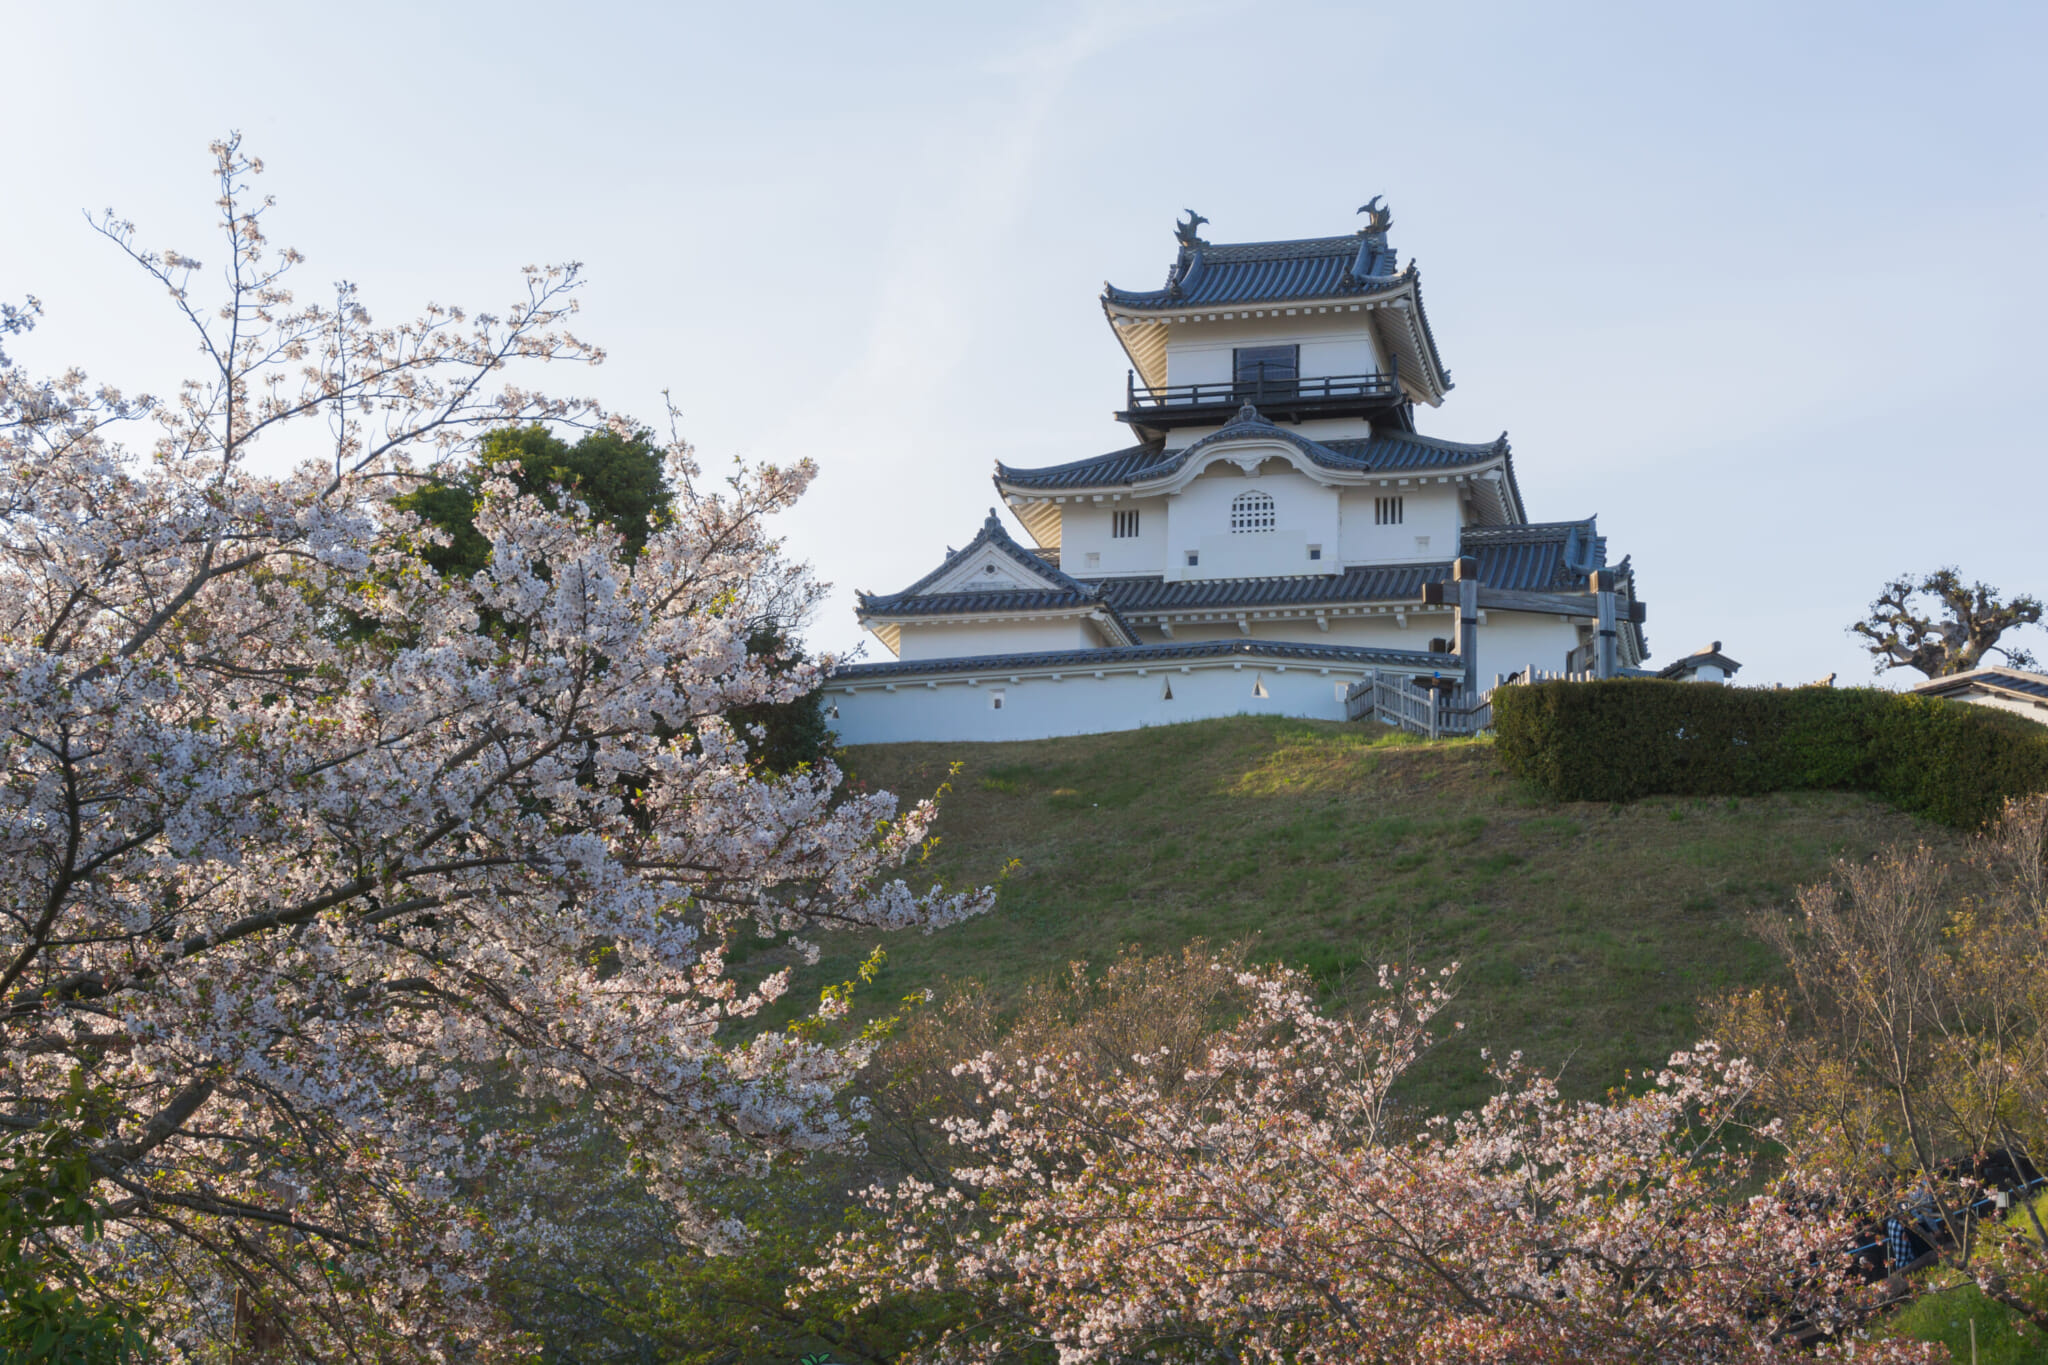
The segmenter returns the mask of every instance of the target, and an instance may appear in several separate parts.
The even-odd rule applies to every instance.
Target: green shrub
[[[1866,688],[1753,689],[1647,679],[1620,679],[1601,682],[1554,682],[1498,689],[1493,696],[1499,755],[1510,770],[1561,801],[1625,801],[1649,795],[1739,796],[1789,790],[1844,789],[1875,793],[1901,808],[1959,828],[1974,829],[1995,815],[2008,797],[2048,789],[2048,728],[2011,714],[1974,705]]]

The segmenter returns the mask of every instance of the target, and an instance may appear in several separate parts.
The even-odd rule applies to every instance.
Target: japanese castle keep
[[[827,681],[827,704],[844,741],[1021,739],[1115,730],[1251,711],[1342,720],[1352,685],[1389,674],[1468,694],[1520,669],[1630,671],[1644,659],[1643,613],[1627,558],[1614,565],[1593,520],[1530,523],[1506,436],[1474,445],[1418,432],[1416,409],[1439,407],[1452,387],[1426,317],[1417,270],[1389,245],[1390,214],[1374,200],[1355,234],[1287,241],[1214,245],[1200,237],[1200,215],[1176,226],[1178,252],[1162,288],[1137,292],[1106,286],[1100,304],[1132,367],[1123,412],[1129,443],[1104,455],[1027,469],[995,465],[994,489],[1023,532],[1015,536],[994,510],[969,542],[900,592],[859,595],[857,616],[894,658],[839,667]]]

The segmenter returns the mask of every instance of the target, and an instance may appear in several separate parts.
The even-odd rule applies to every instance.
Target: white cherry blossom
[[[482,1359],[503,1347],[482,1287],[495,1255],[546,1253],[556,1237],[539,1211],[485,1224],[470,1193],[511,1188],[596,1121],[628,1137],[639,1177],[690,1219],[692,1173],[845,1141],[853,1118],[839,1096],[862,1049],[743,1024],[787,988],[784,974],[744,985],[725,970],[724,941],[736,931],[789,935],[817,925],[929,929],[983,909],[985,894],[913,889],[891,874],[925,839],[933,809],[845,791],[829,763],[780,780],[759,775],[720,716],[734,706],[790,698],[816,685],[817,665],[774,674],[747,650],[743,603],[803,586],[762,523],[804,491],[810,467],[764,468],[708,485],[679,444],[669,455],[677,508],[629,563],[608,527],[494,486],[478,519],[493,559],[473,581],[443,581],[417,554],[428,535],[392,501],[494,424],[602,421],[596,406],[519,387],[514,368],[599,358],[569,331],[576,268],[529,269],[523,299],[499,316],[437,306],[407,325],[376,325],[349,284],[324,305],[298,304],[245,183],[259,168],[232,139],[216,146],[223,241],[220,306],[201,299],[199,260],[143,250],[111,214],[100,228],[167,291],[199,341],[205,372],[165,401],[131,400],[71,373],[44,381],[0,362],[0,852],[0,1122],[21,1131],[58,1117],[74,1072],[105,1105],[105,1131],[78,1138],[109,1220],[105,1238],[79,1248],[104,1288],[152,1292],[169,1351],[217,1359],[236,1317],[322,1359]],[[252,470],[254,452],[281,447],[310,458],[275,478]],[[10,332],[33,320],[33,304],[0,317]]]

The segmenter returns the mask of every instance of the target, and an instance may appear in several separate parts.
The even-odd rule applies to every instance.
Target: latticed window
[[[1272,531],[1275,527],[1275,504],[1270,496],[1261,492],[1253,491],[1236,496],[1231,505],[1230,528],[1233,533]]]

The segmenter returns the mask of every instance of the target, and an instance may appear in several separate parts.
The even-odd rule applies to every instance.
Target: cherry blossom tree
[[[742,981],[724,966],[735,933],[794,940],[816,925],[930,929],[984,908],[984,894],[913,889],[891,870],[919,851],[933,809],[843,791],[830,763],[779,779],[761,774],[725,713],[803,694],[818,672],[750,654],[734,605],[800,578],[763,525],[804,490],[811,468],[764,468],[708,485],[679,443],[666,456],[675,507],[636,553],[569,496],[554,510],[502,480],[485,484],[474,524],[492,548],[482,571],[442,576],[425,559],[438,533],[394,503],[491,429],[534,421],[600,426],[604,413],[512,382],[517,369],[601,358],[570,331],[577,268],[529,269],[522,299],[501,315],[434,306],[408,324],[376,324],[351,284],[323,303],[299,303],[287,278],[300,257],[267,244],[255,162],[232,138],[214,147],[223,248],[218,299],[201,298],[202,263],[177,251],[150,252],[111,214],[96,224],[190,324],[203,372],[160,403],[0,364],[0,850],[0,1126],[13,1189],[37,1181],[32,1149],[73,1182],[36,1231],[91,1297],[146,1308],[165,1356],[212,1360],[254,1344],[317,1359],[484,1359],[507,1347],[483,1288],[495,1257],[558,1251],[544,1216],[506,1212],[505,1194],[596,1124],[624,1142],[632,1175],[690,1221],[692,1178],[846,1140],[855,1117],[839,1097],[863,1050],[816,1030],[734,1032],[786,988],[784,973]],[[33,305],[4,315],[14,333],[33,322]]]
[[[1755,1073],[1709,1046],[1679,1056],[1640,1090],[1599,1103],[1572,1103],[1514,1059],[1497,1066],[1499,1092],[1479,1111],[1454,1120],[1411,1121],[1393,1092],[1448,1001],[1448,975],[1382,972],[1383,999],[1353,1020],[1321,1015],[1306,977],[1278,968],[1240,973],[1253,1002],[1238,1021],[1189,1048],[1132,1052],[1104,1076],[1102,1057],[1068,1046],[992,1048],[958,1065],[980,1094],[975,1113],[943,1121],[961,1162],[947,1172],[870,1188],[865,1199],[875,1223],[842,1235],[810,1291],[968,1295],[985,1306],[924,1346],[922,1360],[1023,1360],[1051,1348],[1063,1365],[1132,1360],[1520,1362],[1775,1361],[1853,1350],[1861,1360],[1928,1359],[1925,1345],[1857,1340],[1855,1291],[1843,1281],[1847,1227],[1786,1178],[1767,1179],[1756,1163],[1770,1136],[1727,1127]]]

